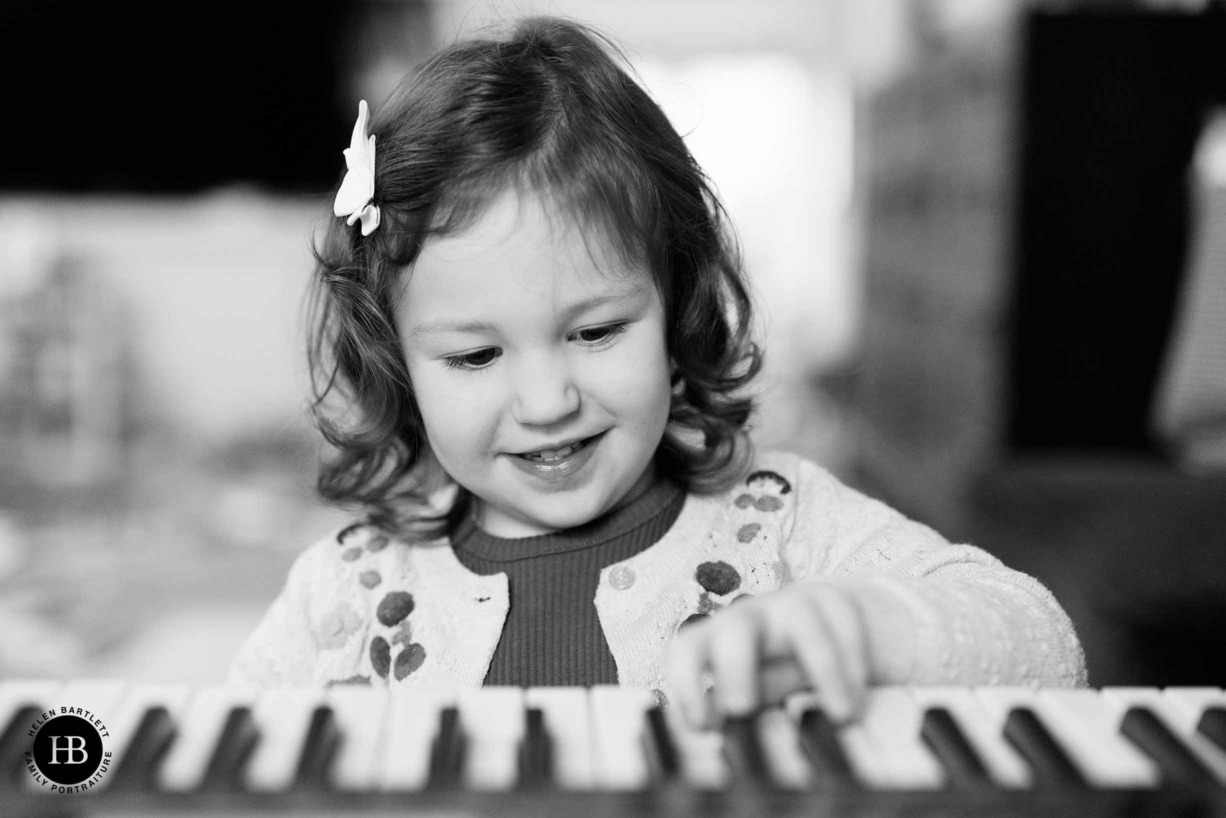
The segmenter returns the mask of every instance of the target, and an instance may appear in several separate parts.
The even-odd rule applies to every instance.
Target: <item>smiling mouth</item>
[[[592,436],[556,449],[549,449],[517,454],[517,456],[531,462],[550,463],[562,460],[574,454],[589,445],[598,436]]]

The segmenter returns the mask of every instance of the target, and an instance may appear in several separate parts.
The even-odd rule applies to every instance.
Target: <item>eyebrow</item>
[[[451,332],[456,333],[477,333],[494,331],[495,327],[491,322],[476,320],[467,320],[453,321],[444,319],[421,324],[410,333],[408,337],[418,337],[426,335]],[[565,315],[568,320],[605,304],[631,300],[643,292],[643,287],[637,286],[622,292],[597,296],[577,302],[566,310]]]

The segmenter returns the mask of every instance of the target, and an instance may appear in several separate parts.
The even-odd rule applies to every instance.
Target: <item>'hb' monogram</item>
[[[84,764],[88,759],[88,754],[85,749],[86,739],[82,736],[51,736],[51,759],[50,764],[66,763],[71,764]],[[68,757],[68,762],[60,762],[58,758],[61,751],[66,752]],[[59,738],[64,738],[68,739],[68,745],[64,747],[59,746]],[[76,752],[80,752],[80,758],[76,759]]]

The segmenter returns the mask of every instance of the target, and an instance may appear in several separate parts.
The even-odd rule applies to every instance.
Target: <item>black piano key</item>
[[[857,788],[859,783],[837,736],[837,728],[820,708],[809,708],[803,711],[799,723],[799,742],[815,773],[816,785],[820,788]]]
[[[177,734],[174,721],[164,706],[154,706],[144,713],[126,750],[118,760],[109,786],[115,790],[156,790],[158,767]]]
[[[45,712],[44,708],[27,705],[16,709],[13,716],[0,734],[0,789],[18,786],[25,771],[25,752],[32,746],[28,734],[31,724]]]
[[[1031,767],[1036,788],[1051,787],[1083,788],[1087,786],[1085,778],[1067,753],[1033,711],[1024,707],[1011,709],[1004,723],[1003,735]]]
[[[732,780],[735,784],[747,784],[755,786],[769,785],[773,782],[765,752],[758,731],[758,720],[755,714],[730,716],[725,719],[722,731],[724,739],[724,753],[728,763]]]
[[[431,788],[457,788],[461,786],[466,743],[466,739],[460,723],[460,715],[457,707],[451,706],[440,710],[438,728],[432,744],[427,784]]]
[[[921,723],[920,737],[937,758],[946,772],[950,785],[956,788],[975,788],[989,786],[993,783],[990,774],[964,732],[948,709],[941,707],[931,707],[924,712]]]
[[[295,775],[295,787],[302,789],[327,789],[331,783],[331,763],[342,740],[342,736],[333,711],[328,706],[318,706],[313,710]]]
[[[1197,726],[1197,731],[1226,751],[1226,707],[1215,706],[1206,708],[1199,719]]]
[[[552,785],[553,773],[553,741],[547,730],[542,710],[538,708],[528,708],[525,715],[525,732],[519,748],[519,788],[524,789],[543,789]]]
[[[676,777],[680,770],[680,759],[678,749],[669,729],[664,711],[658,707],[653,707],[645,712],[645,726],[643,740],[645,753],[655,781],[662,782]]]
[[[1153,760],[1160,770],[1164,784],[1183,786],[1205,786],[1215,781],[1212,773],[1166,725],[1150,709],[1135,705],[1127,710],[1121,722],[1120,732]]]
[[[231,791],[245,788],[243,774],[246,764],[259,740],[260,733],[249,706],[240,706],[230,709],[201,782],[201,789],[215,791]]]

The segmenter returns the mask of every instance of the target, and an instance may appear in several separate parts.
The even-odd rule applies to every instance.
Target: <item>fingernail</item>
[[[756,703],[747,699],[735,698],[731,700],[723,702],[722,713],[726,716],[745,716],[751,714],[756,708]]]
[[[720,710],[715,699],[714,695],[711,691],[707,691],[704,695],[702,701],[702,710],[700,723],[703,729],[714,729],[718,727],[721,721]]]
[[[842,724],[852,720],[854,709],[850,701],[844,698],[829,699],[826,705],[827,714],[831,720],[838,724]]]
[[[687,722],[698,730],[704,728],[709,718],[704,699],[687,700],[685,708],[685,713]]]
[[[681,710],[683,716],[686,723],[691,724],[696,724],[697,711],[695,706],[688,697],[678,696],[677,703]]]

